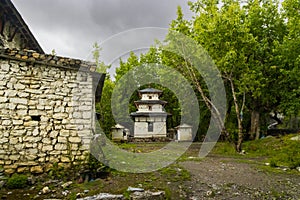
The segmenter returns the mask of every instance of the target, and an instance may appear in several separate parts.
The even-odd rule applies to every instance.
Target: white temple
[[[134,132],[132,136],[135,138],[144,138],[163,137],[167,137],[167,128],[166,121],[168,114],[164,111],[164,107],[167,102],[159,99],[160,95],[163,94],[161,90],[150,88],[145,88],[147,89],[139,90],[139,94],[141,99],[134,102],[137,108],[136,112],[131,113],[131,116],[134,120]]]

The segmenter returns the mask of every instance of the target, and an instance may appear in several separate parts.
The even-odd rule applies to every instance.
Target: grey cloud
[[[84,0],[18,0],[12,0],[33,33],[44,49],[48,53],[54,48],[59,55],[84,59],[90,57],[93,43],[96,41],[100,43],[110,36],[129,29],[143,27],[161,27],[168,28],[170,21],[176,18],[176,11],[177,5],[181,5],[184,11],[188,13],[187,1],[183,0]]]

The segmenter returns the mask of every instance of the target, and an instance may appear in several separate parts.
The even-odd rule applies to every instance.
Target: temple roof
[[[164,117],[172,115],[170,113],[162,112],[134,112],[130,114],[130,116],[135,117],[160,117],[160,116]]]
[[[139,93],[143,94],[146,93],[157,93],[161,94],[162,92],[162,91],[157,89],[151,88],[145,88],[147,89],[139,90]]]
[[[174,128],[177,128],[175,129],[182,128],[192,128],[192,126],[188,124],[185,123],[180,125]]]

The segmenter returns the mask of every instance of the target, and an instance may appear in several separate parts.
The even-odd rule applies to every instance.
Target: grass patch
[[[179,166],[174,164],[175,165],[171,165],[160,170],[158,171],[168,180],[174,182],[182,182],[190,180],[191,176],[189,172],[185,169]]]
[[[258,140],[251,141],[247,141],[243,143],[243,148],[247,155],[241,155],[236,153],[233,145],[225,142],[218,142],[212,152],[214,154],[219,154],[227,156],[235,157],[240,158],[238,157],[255,158],[266,158],[267,162],[269,162],[271,167],[278,167],[282,166],[287,167],[291,169],[296,169],[294,168],[300,167],[300,142],[291,140],[290,138],[296,135],[288,135],[290,136],[279,137],[281,138],[269,137]]]

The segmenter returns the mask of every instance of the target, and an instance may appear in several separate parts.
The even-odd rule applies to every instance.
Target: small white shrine
[[[117,124],[111,128],[112,138],[114,141],[123,140],[127,140],[127,136],[128,132],[126,128],[123,126],[119,124]]]
[[[139,95],[141,99],[135,102],[135,105],[138,111],[131,113],[131,116],[134,120],[134,131],[132,136],[135,138],[140,138],[167,137],[167,128],[166,121],[168,114],[164,111],[164,107],[167,102],[159,99],[163,91],[152,88],[147,88],[139,91]]]
[[[178,141],[192,141],[193,139],[192,130],[192,126],[191,126],[187,124],[184,124],[180,125],[174,128],[177,130],[175,137],[175,140]]]

